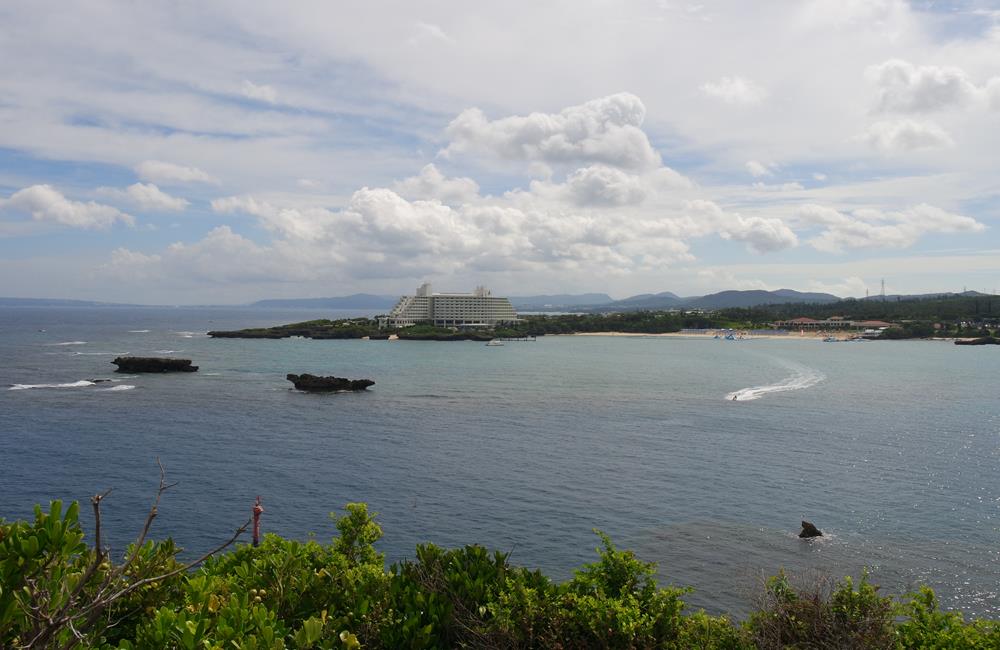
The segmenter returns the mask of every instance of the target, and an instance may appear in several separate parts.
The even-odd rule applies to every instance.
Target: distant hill
[[[925,300],[948,298],[975,297],[988,297],[993,294],[989,294],[970,290],[971,291],[919,294],[904,294],[870,295],[859,300],[878,301]]]
[[[515,309],[528,310],[541,310],[548,309],[555,310],[585,306],[593,306],[606,304],[615,301],[609,295],[602,293],[586,293],[584,294],[560,294],[510,297],[509,299]]]
[[[348,296],[319,298],[281,299],[268,299],[257,301],[248,306],[257,308],[304,309],[357,309],[390,310],[395,304],[399,297],[372,295],[374,294],[353,294]]]
[[[707,309],[742,308],[773,304],[802,303],[827,303],[838,302],[840,298],[831,294],[821,293],[807,293],[784,289],[774,291],[753,290],[741,291],[725,291],[686,301],[684,307]]]
[[[761,305],[791,303],[829,303],[839,301],[839,297],[824,293],[808,293],[785,289],[773,291],[753,290],[742,291],[732,290],[702,296],[680,297],[670,291],[654,294],[642,294],[606,304],[590,306],[592,311],[618,311],[688,309],[703,309],[708,310],[752,307]]]

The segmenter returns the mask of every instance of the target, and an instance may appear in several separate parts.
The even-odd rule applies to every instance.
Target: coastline
[[[696,339],[713,339],[718,334],[724,336],[726,330],[708,330],[704,332],[687,331],[662,333],[613,332],[579,332],[564,334],[550,334],[546,336],[599,336],[622,337],[658,337]],[[795,333],[790,332],[786,334],[745,334],[741,340],[792,340],[815,341],[823,342],[825,338],[832,336],[836,337],[838,342],[846,342],[850,338],[842,334],[839,335],[827,332],[817,332]],[[944,337],[940,338],[924,338],[902,339],[909,341],[923,341],[953,343],[957,341],[968,340],[975,340],[968,338]],[[870,341],[875,339],[864,339]]]

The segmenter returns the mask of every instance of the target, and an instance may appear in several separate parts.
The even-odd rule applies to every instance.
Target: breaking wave
[[[128,333],[148,333],[152,330],[146,329],[143,329],[139,330],[129,330]]]
[[[826,378],[824,374],[818,370],[797,364],[786,362],[779,362],[794,372],[792,375],[775,383],[759,386],[748,387],[727,394],[726,399],[732,401],[747,401],[759,399],[772,393],[794,391],[809,388],[821,382]]]
[[[96,385],[95,382],[87,380],[81,380],[76,382],[56,384],[39,384],[35,385],[23,384],[13,384],[8,390],[19,390],[36,389],[53,388],[57,389],[62,388],[76,388]]]
[[[66,342],[62,342],[50,344],[51,345],[62,346],[84,345],[88,342],[82,341],[70,341]]]
[[[121,384],[114,386],[108,388],[98,389],[99,392],[118,392],[131,390],[136,388],[136,385]]]

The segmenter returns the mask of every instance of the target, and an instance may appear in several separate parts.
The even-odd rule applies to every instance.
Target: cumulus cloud
[[[221,213],[242,213],[257,217],[267,229],[291,240],[316,241],[325,237],[327,223],[334,218],[333,213],[323,208],[312,208],[302,209],[291,207],[277,207],[268,202],[249,196],[233,196],[212,200],[211,205],[214,212]]]
[[[104,187],[98,189],[99,194],[126,200],[136,205],[140,209],[150,211],[180,211],[186,208],[189,204],[188,200],[178,197],[174,197],[162,191],[154,184],[135,183],[124,190]]]
[[[176,184],[199,183],[218,184],[218,180],[200,169],[157,160],[147,160],[136,165],[135,170],[139,177],[143,180],[167,185]]]
[[[871,146],[880,152],[889,155],[924,150],[946,148],[955,145],[954,141],[948,132],[933,122],[919,122],[909,119],[876,122],[868,128],[863,138]]]
[[[967,105],[975,98],[979,90],[969,79],[964,71],[956,67],[926,66],[917,66],[901,59],[892,59],[866,69],[866,76],[878,89],[878,109],[887,112],[912,113],[926,112]]]
[[[637,96],[627,93],[619,93],[565,109],[557,114],[535,113],[525,116],[514,116],[490,121],[479,108],[465,110],[451,122],[445,132],[451,143],[441,152],[446,156],[469,152],[489,155],[505,160],[539,162],[547,164],[585,163],[600,163],[627,169],[647,169],[661,165],[660,156],[655,152],[641,127],[646,113],[645,107]]]
[[[850,249],[881,248],[904,248],[913,245],[921,236],[932,233],[964,233],[985,231],[986,226],[972,218],[948,212],[940,208],[926,204],[921,204],[899,211],[885,211],[868,208],[844,212],[828,207],[808,203],[797,210],[797,216],[806,223],[821,227],[824,231],[807,242],[819,251],[837,253]]]
[[[436,199],[448,204],[453,204],[467,202],[475,199],[479,193],[479,184],[471,178],[462,177],[458,178],[448,178],[433,164],[428,164],[423,167],[418,175],[405,179],[394,184],[393,189],[401,195],[409,199]]]
[[[700,88],[704,93],[714,98],[721,100],[727,104],[749,106],[759,104],[765,99],[767,92],[763,87],[748,79],[737,76],[725,76],[717,81],[704,83]]]
[[[50,222],[77,228],[106,228],[119,221],[130,225],[134,225],[134,219],[131,215],[124,213],[113,207],[91,201],[83,202],[70,200],[50,185],[34,185],[17,191],[7,199],[0,199],[0,210],[28,214],[37,221]]]
[[[745,168],[752,176],[756,178],[773,175],[773,170],[771,166],[756,160],[751,160],[745,163]]]
[[[626,205],[639,203],[646,197],[646,191],[639,177],[614,168],[603,166],[591,166],[577,170],[568,177],[567,184],[570,193],[576,203],[583,205]]]
[[[695,200],[687,203],[687,209],[709,227],[713,229],[724,239],[745,242],[752,251],[759,253],[773,252],[793,247],[798,244],[798,239],[794,232],[780,219],[755,216],[744,217],[736,213],[728,213],[712,201],[702,200]]]
[[[259,101],[274,104],[277,100],[277,92],[274,87],[267,85],[258,85],[253,83],[248,80],[244,80],[241,86],[241,92],[245,97]]]

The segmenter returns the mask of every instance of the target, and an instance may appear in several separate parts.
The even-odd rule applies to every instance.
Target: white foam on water
[[[140,330],[129,330],[128,333],[148,333],[152,330],[147,329],[144,329]]]
[[[182,350],[177,350],[166,349],[162,350],[155,350],[154,353],[161,354],[172,354],[182,352]]]
[[[778,362],[793,371],[792,375],[772,384],[744,388],[727,394],[726,399],[732,401],[749,401],[759,399],[773,393],[795,391],[809,388],[823,381],[826,377],[821,371],[801,365],[783,361]]]
[[[128,391],[136,388],[135,385],[122,384],[106,388],[98,389],[98,392],[117,392]]]
[[[49,345],[61,346],[84,345],[88,342],[82,341],[70,341],[66,342],[62,342],[50,344]]]
[[[95,382],[85,380],[81,380],[76,382],[57,384],[39,384],[35,385],[23,384],[14,384],[8,389],[11,390],[43,389],[45,388],[76,388],[96,385]]]
[[[179,331],[174,333],[184,338],[193,338],[197,336],[203,336],[206,334],[202,332],[183,331]]]
[[[103,355],[110,356],[121,356],[129,354],[128,352],[73,352],[71,356],[99,356]]]

